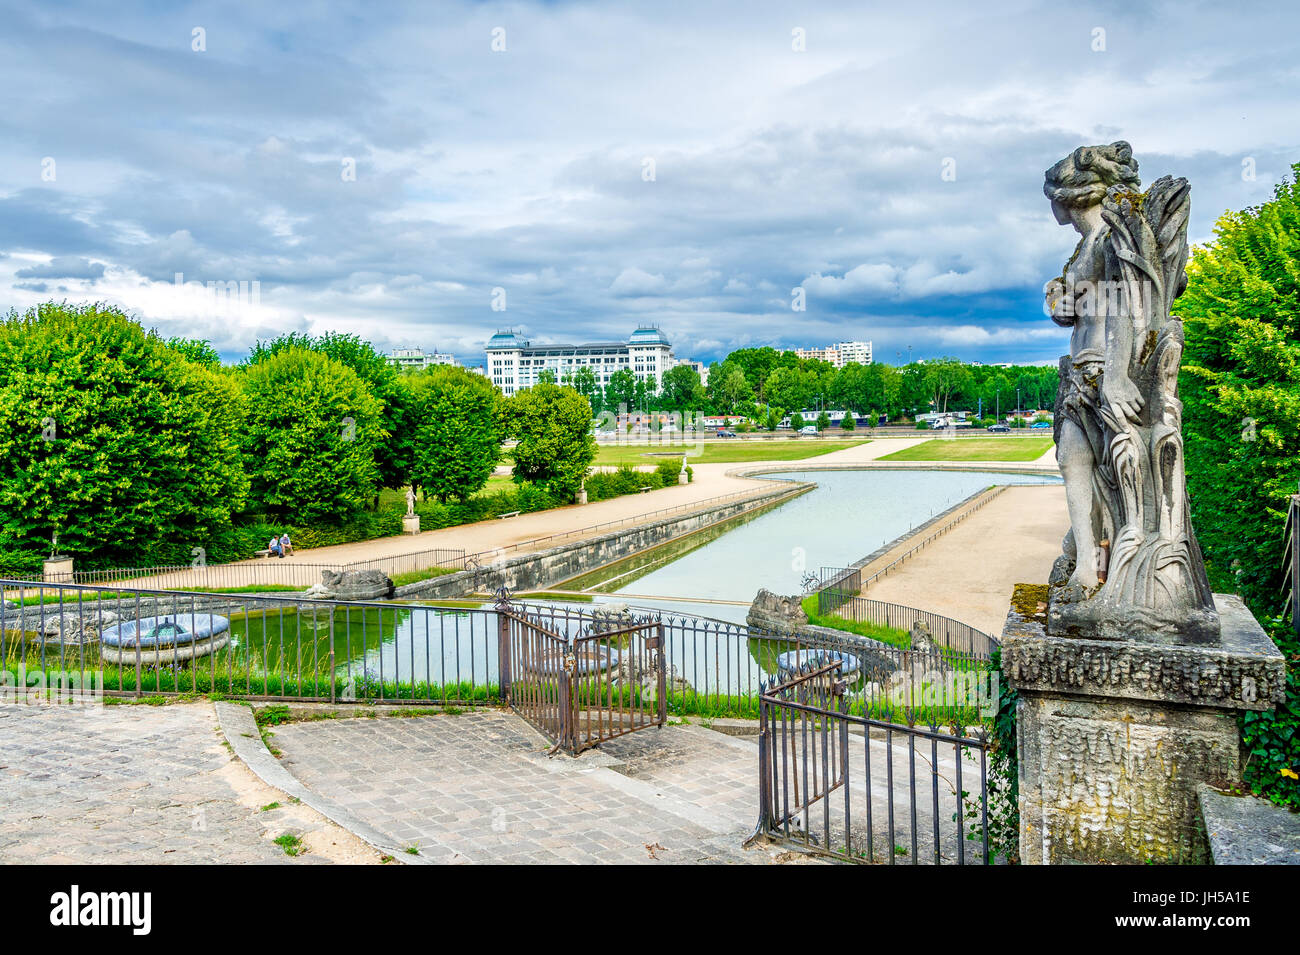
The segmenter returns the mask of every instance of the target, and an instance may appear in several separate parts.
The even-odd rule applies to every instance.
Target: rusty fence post
[[[564,651],[563,663],[558,680],[560,723],[558,737],[558,745],[574,756],[577,756],[576,718],[576,699],[573,691],[577,662],[576,650],[571,642]]]
[[[666,673],[668,665],[666,653],[664,629],[664,624],[660,620],[657,625],[656,641],[657,663],[658,674],[657,679],[657,724],[662,727],[666,723],[667,713],[667,677]]]
[[[511,699],[511,625],[512,621],[509,591],[503,587],[498,592],[495,608],[497,612],[498,630],[498,654],[499,686],[498,695],[502,702],[509,703]]]

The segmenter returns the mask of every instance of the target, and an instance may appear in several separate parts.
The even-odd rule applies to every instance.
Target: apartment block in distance
[[[639,380],[653,381],[656,391],[662,387],[662,374],[676,363],[667,336],[656,326],[640,326],[623,342],[593,342],[581,344],[560,344],[534,345],[512,331],[498,331],[486,344],[487,376],[508,396],[537,383],[540,374],[547,370],[554,372],[556,381],[562,381],[582,367],[591,368],[599,385],[605,387],[614,371],[630,369]]]
[[[842,342],[819,348],[797,348],[793,351],[800,359],[814,359],[828,362],[837,368],[841,368],[850,363],[868,365],[872,363],[872,342]]]
[[[401,348],[393,351],[388,357],[389,362],[402,370],[412,369],[417,370],[436,365],[455,365],[456,361],[453,355],[439,352],[425,353],[421,348]]]

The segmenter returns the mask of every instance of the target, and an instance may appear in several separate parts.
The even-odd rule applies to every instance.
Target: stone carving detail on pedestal
[[[1002,672],[1019,695],[1017,722],[1020,786],[1021,858],[1025,863],[1096,862],[1203,861],[1206,845],[1198,827],[1197,790],[1203,783],[1224,789],[1239,786],[1242,760],[1238,716],[1242,710],[1268,710],[1285,697],[1285,660],[1237,596],[1216,595],[1222,616],[1222,640],[1216,645],[1166,645],[1147,642],[1060,638],[1048,634],[1040,594],[1047,588],[1019,585],[1002,639]]]
[[[1058,222],[1072,225],[1082,238],[1060,277],[1047,284],[1046,297],[1054,322],[1072,328],[1071,354],[1061,359],[1055,422],[1058,458],[1065,482],[1072,527],[1053,575],[1049,630],[1104,639],[1206,642],[1217,640],[1219,623],[1199,548],[1192,530],[1186,490],[1177,378],[1183,346],[1182,323],[1170,310],[1186,286],[1187,222],[1191,203],[1186,179],[1163,176],[1143,194],[1129,143],[1118,143],[1080,147],[1047,171],[1044,189]]]

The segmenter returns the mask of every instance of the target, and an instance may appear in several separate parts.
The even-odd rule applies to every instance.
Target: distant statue
[[[406,493],[406,499],[407,507],[406,516],[410,517],[415,516],[416,495],[412,486],[408,486]]]
[[[1054,322],[1073,329],[1070,355],[1062,358],[1054,424],[1058,459],[1065,482],[1071,528],[1054,572],[1048,628],[1099,638],[1170,638],[1201,642],[1217,639],[1218,620],[1200,552],[1191,527],[1186,491],[1177,380],[1183,344],[1182,322],[1170,313],[1174,300],[1186,289],[1187,225],[1190,203],[1188,181],[1163,176],[1142,194],[1137,165],[1128,142],[1078,148],[1046,172],[1044,189],[1058,223],[1071,225],[1082,237],[1061,277],[1048,283],[1045,296]]]
[[[58,555],[58,541],[59,539],[57,529],[52,532],[51,545],[51,558],[52,558]]]
[[[679,473],[683,474],[687,473],[687,454],[683,453],[681,468]]]

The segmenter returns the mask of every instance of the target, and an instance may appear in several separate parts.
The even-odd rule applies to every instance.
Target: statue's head
[[[1135,189],[1140,187],[1137,161],[1133,158],[1131,146],[1127,142],[1118,141],[1108,145],[1080,146],[1045,172],[1044,193],[1051,202],[1053,211],[1059,223],[1064,224],[1072,221],[1071,210],[1080,210],[1099,205],[1111,187],[1118,185]]]

